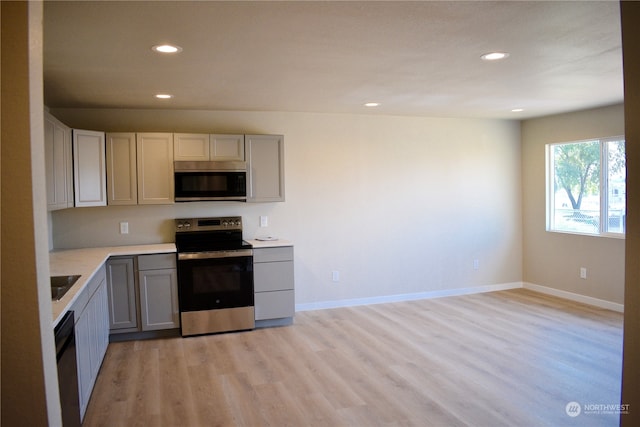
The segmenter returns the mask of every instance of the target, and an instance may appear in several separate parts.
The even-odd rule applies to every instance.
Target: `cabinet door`
[[[176,133],[174,136],[174,161],[206,161],[210,160],[210,147],[209,134],[196,134]]]
[[[161,269],[155,270],[139,271],[140,302],[141,316],[141,329],[144,331],[152,330],[173,329],[179,327],[178,299],[177,290],[177,276],[176,269]]]
[[[137,133],[137,161],[138,183],[138,204],[172,204],[174,200],[174,178],[173,157],[174,153],[173,144],[173,134],[161,133]]]
[[[47,201],[48,211],[73,207],[73,189],[71,147],[71,130],[48,113],[44,114],[45,162]]]
[[[221,161],[245,161],[244,139],[244,135],[212,134],[214,135],[210,135],[210,160]]]
[[[125,258],[111,258],[106,264],[109,316],[109,329],[114,330],[132,328],[137,328],[137,311],[135,282],[134,261],[132,257]]]
[[[245,135],[245,153],[247,160],[248,176],[249,186],[247,190],[247,202],[273,202],[285,200],[284,177],[284,141],[282,135]]]
[[[96,320],[97,328],[96,332],[97,342],[97,355],[94,373],[96,379],[108,347],[109,341],[109,321],[108,298],[108,291],[105,281],[96,293],[96,298],[97,316]]]
[[[106,206],[106,186],[105,153],[105,134],[101,132],[73,129],[73,159],[75,207],[94,206]]]
[[[107,201],[109,205],[137,205],[137,195],[136,137],[135,133],[107,133],[106,138],[107,183]]]
[[[90,298],[82,312],[78,314],[78,319],[75,325],[77,367],[78,374],[81,418],[83,418],[104,356],[108,345],[108,331],[109,331],[106,282],[103,276],[96,276],[92,281],[100,281],[96,290]],[[89,284],[84,290],[95,289],[94,284]]]
[[[81,419],[83,418],[92,390],[91,359],[90,349],[91,347],[91,320],[86,310],[83,315],[78,318],[75,325],[76,350],[79,394],[79,401],[81,412]]]

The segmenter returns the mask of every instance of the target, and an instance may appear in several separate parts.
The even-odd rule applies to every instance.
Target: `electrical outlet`
[[[260,227],[267,227],[268,225],[268,216],[260,216]]]
[[[581,267],[580,270],[580,278],[582,279],[586,279],[587,277],[587,269],[585,267]]]
[[[479,268],[479,261],[478,259],[474,259],[473,262],[473,268],[474,270],[478,270]]]
[[[333,271],[332,272],[332,281],[335,282],[339,282],[340,280],[340,272],[335,270]]]
[[[120,222],[120,234],[128,234],[129,232],[129,226],[128,222]]]

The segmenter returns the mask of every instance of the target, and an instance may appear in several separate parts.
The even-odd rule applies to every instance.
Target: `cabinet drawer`
[[[169,268],[176,268],[176,253],[167,253],[165,254],[141,255],[138,256],[138,270],[142,271],[143,270],[164,269]]]
[[[74,311],[74,320],[76,324],[88,302],[90,296],[89,289],[86,287],[77,295],[76,299],[69,309],[70,311]]]
[[[294,274],[293,261],[262,263],[254,264],[254,292],[260,292],[268,291],[289,290],[294,289]]]
[[[295,301],[294,290],[287,290],[285,291],[263,292],[255,293],[255,320],[277,319],[294,316],[295,308]]]
[[[83,312],[89,301],[93,295],[99,287],[106,279],[106,270],[104,266],[99,269],[91,280],[85,285],[83,290],[79,294],[76,298],[76,301],[72,305],[70,309],[75,312],[75,321],[76,323]]]
[[[277,261],[286,261],[293,260],[293,246],[288,246],[286,247],[262,248],[253,249],[254,263],[270,262]]]

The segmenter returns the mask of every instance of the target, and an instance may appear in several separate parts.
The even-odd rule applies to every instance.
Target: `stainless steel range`
[[[186,336],[251,329],[255,327],[254,302],[253,259],[252,245],[242,239],[242,217],[215,217],[213,218],[188,218],[175,220],[176,236],[179,300],[182,336]]]

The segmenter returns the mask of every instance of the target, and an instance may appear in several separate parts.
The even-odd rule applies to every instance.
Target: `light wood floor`
[[[297,313],[293,326],[188,338],[172,338],[110,344],[85,419],[84,426],[472,426],[618,426],[619,414],[583,413],[574,418],[566,415],[566,404],[573,401],[583,404],[620,404],[622,337],[622,315],[520,289],[475,295]]]

